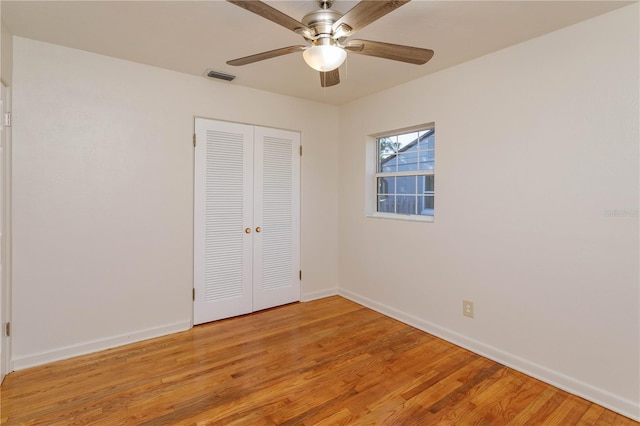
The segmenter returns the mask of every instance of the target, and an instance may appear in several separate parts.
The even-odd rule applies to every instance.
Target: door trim
[[[1,146],[2,151],[0,169],[1,178],[0,199],[1,216],[0,231],[0,254],[0,329],[0,381],[13,370],[11,336],[6,336],[6,324],[11,322],[12,302],[11,304],[12,272],[11,268],[12,260],[11,207],[11,195],[12,185],[11,180],[12,154],[11,127],[4,127],[4,112],[11,112],[11,87],[0,81],[2,93],[0,97],[2,101]]]

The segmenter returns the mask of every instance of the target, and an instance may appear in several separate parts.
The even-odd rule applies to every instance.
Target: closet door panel
[[[252,251],[253,223],[252,219],[253,201],[253,150],[254,130],[252,126],[196,118],[196,133],[194,223],[194,287],[195,291],[194,312],[194,325],[252,312]]]
[[[253,310],[259,310],[296,301],[300,299],[299,261],[300,227],[299,219],[300,213],[300,137],[299,133],[267,128],[256,127],[255,132],[254,183],[254,219],[255,229],[261,231],[254,234]]]

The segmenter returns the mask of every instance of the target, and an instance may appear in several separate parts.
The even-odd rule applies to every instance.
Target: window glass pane
[[[395,197],[386,195],[379,195],[377,198],[378,212],[386,212],[395,213]]]
[[[393,194],[395,191],[395,177],[381,177],[383,178],[378,178],[377,183],[377,194]]]
[[[408,150],[412,147],[414,147],[418,139],[418,132],[411,132],[403,134],[397,136],[398,150],[399,152],[403,152]]]
[[[382,163],[379,171],[383,173],[394,172],[398,171],[396,165],[397,157],[393,156]]]
[[[397,151],[399,146],[397,139],[397,136],[388,136],[386,137],[378,138],[378,144],[379,152],[388,156],[398,152]]]
[[[427,149],[433,150],[434,148],[435,140],[434,133],[432,133],[429,137],[425,138],[425,142],[423,146]]]
[[[397,152],[399,145],[397,140],[397,136],[393,136],[389,137],[378,138],[378,172],[395,172],[397,169]]]
[[[405,214],[416,214],[417,202],[416,204],[417,196],[400,196],[400,195],[396,197],[396,213]]]
[[[435,176],[433,175],[427,175],[429,176],[424,176],[424,188],[423,192],[425,193],[429,193],[429,192],[433,193],[434,189],[434,184]]]
[[[434,198],[431,194],[430,196],[422,196],[418,197],[419,199],[418,208],[420,215],[434,216]]]
[[[416,183],[418,177],[414,175],[415,176],[402,176],[397,178],[396,185],[397,183],[396,192],[398,194],[417,194],[417,190]]]
[[[434,166],[434,155],[435,151],[433,150],[422,150],[424,151],[420,151],[420,161],[419,159],[420,165],[420,170],[433,170]]]
[[[420,140],[420,149],[419,170],[433,170],[434,166],[435,153],[434,146],[434,141],[435,135],[433,129],[424,133],[425,137]]]
[[[426,159],[421,159],[420,166],[420,170],[434,170],[434,161],[428,161],[428,159],[424,158]]]
[[[418,170],[418,152],[414,150],[411,150],[406,152],[402,152],[398,154],[398,171],[414,171]]]

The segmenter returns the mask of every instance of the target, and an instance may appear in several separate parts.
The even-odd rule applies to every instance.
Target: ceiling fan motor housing
[[[314,31],[315,36],[324,35],[331,36],[333,31],[332,28],[333,23],[342,17],[342,13],[331,9],[320,9],[306,14],[302,19],[302,23]]]

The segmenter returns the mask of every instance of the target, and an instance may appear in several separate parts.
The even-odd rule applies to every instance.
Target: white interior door
[[[252,219],[253,201],[253,149],[254,131],[252,126],[196,118],[195,126],[197,143],[195,148],[194,217],[194,325],[252,312],[252,245],[253,223]]]
[[[300,134],[294,132],[205,119],[196,119],[194,247],[194,325],[251,312],[300,300],[299,270],[300,210]]]
[[[300,211],[300,133],[268,128],[256,127],[255,133],[254,164],[254,220],[256,232],[254,236],[253,311],[255,311],[300,300],[299,257],[300,225],[299,221]]]

